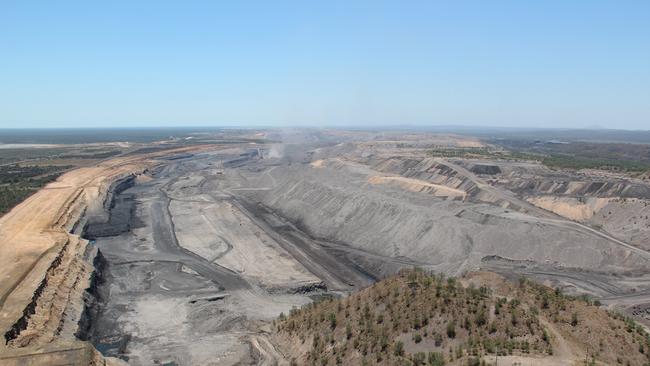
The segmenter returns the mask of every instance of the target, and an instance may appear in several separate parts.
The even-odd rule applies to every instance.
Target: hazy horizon
[[[171,124],[161,123],[139,124],[130,123],[123,126],[112,124],[94,124],[90,126],[86,124],[71,124],[65,123],[61,126],[43,123],[36,123],[25,126],[6,126],[0,125],[0,130],[102,130],[113,130],[180,129],[280,129],[317,129],[382,130],[436,130],[440,129],[451,130],[533,130],[544,130],[555,131],[570,130],[599,131],[625,131],[630,132],[635,131],[646,132],[650,131],[650,126],[643,128],[610,127],[596,126],[574,127],[542,127],[514,125],[510,126],[506,125],[458,124],[358,124],[351,123],[310,125],[306,124],[273,124],[253,123],[240,125],[236,124],[219,124],[215,123],[195,124]]]
[[[354,127],[358,128],[456,126],[513,128],[588,128],[593,127],[644,131],[650,128],[650,4],[646,1],[550,1],[541,3],[464,1],[451,3],[423,1],[395,2],[356,1],[315,4],[292,2],[217,3],[206,1],[177,4],[156,1],[93,3],[79,1],[43,2],[7,1],[0,16],[0,86],[0,128],[111,127]]]
[[[426,131],[445,130],[488,130],[537,131],[564,131],[599,131],[650,132],[650,126],[646,128],[610,128],[598,126],[576,127],[543,127],[521,126],[489,125],[442,124],[438,125],[433,124],[429,125],[425,124],[419,125],[397,124],[366,125],[348,124],[296,125],[250,124],[246,125],[228,124],[145,124],[141,125],[133,124],[126,126],[103,125],[83,126],[49,126],[36,124],[24,127],[10,127],[0,126],[0,130],[14,130],[18,131],[25,130],[140,130],[173,129],[181,130],[204,129],[249,129],[253,130],[276,129],[329,129],[352,130],[382,130],[386,131],[395,130],[422,130]]]

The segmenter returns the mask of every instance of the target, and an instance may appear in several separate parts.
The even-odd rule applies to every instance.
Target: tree
[[[452,320],[447,324],[446,331],[448,337],[451,338],[455,338],[456,334],[455,326],[455,322]]]
[[[475,321],[478,327],[480,327],[486,324],[487,320],[487,318],[486,314],[484,310],[480,310],[476,317],[476,319]]]

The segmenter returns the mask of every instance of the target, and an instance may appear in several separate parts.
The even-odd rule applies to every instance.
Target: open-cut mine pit
[[[127,362],[134,365],[288,364],[267,336],[274,318],[323,296],[342,296],[404,268],[418,267],[455,276],[483,268],[511,277],[526,276],[574,293],[587,293],[610,307],[620,307],[644,322],[650,300],[650,254],[647,250],[649,189],[645,184],[613,179],[604,184],[587,175],[566,176],[534,164],[429,157],[421,142],[408,139],[353,141],[332,135],[327,140],[315,134],[294,143],[211,145],[121,156],[98,165],[69,172],[0,218],[0,324],[4,337],[0,359],[3,364],[21,364],[30,360],[43,364],[59,362],[98,364]],[[477,140],[442,136],[436,143],[462,146],[479,144]],[[626,218],[621,207],[633,207],[636,221],[620,225]]]

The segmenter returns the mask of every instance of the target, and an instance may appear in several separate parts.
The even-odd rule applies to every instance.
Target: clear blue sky
[[[311,126],[334,125],[484,125],[537,127],[581,127],[597,125],[611,128],[650,129],[650,1],[544,0],[540,1],[303,1],[52,1],[4,0],[0,2],[0,127],[28,127],[222,125],[286,125]]]

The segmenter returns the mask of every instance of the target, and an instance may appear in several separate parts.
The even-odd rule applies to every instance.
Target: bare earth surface
[[[134,364],[220,365],[289,363],[267,336],[272,322],[279,314],[326,296],[345,296],[399,270],[416,266],[453,275],[479,270],[495,271],[511,279],[523,275],[571,293],[588,294],[645,322],[650,318],[650,254],[647,248],[649,187],[635,181],[577,172],[551,171],[534,163],[443,158],[428,154],[433,146],[481,147],[481,141],[451,135],[383,134],[379,137],[365,132],[300,132],[280,134],[260,133],[254,137],[275,141],[268,144],[243,143],[191,147],[121,156],[95,166],[71,171],[0,218],[0,325],[5,338],[0,353],[17,361],[18,352],[71,342],[83,354],[88,340],[103,354]],[[563,362],[576,354],[557,333],[558,353],[539,362]]]

